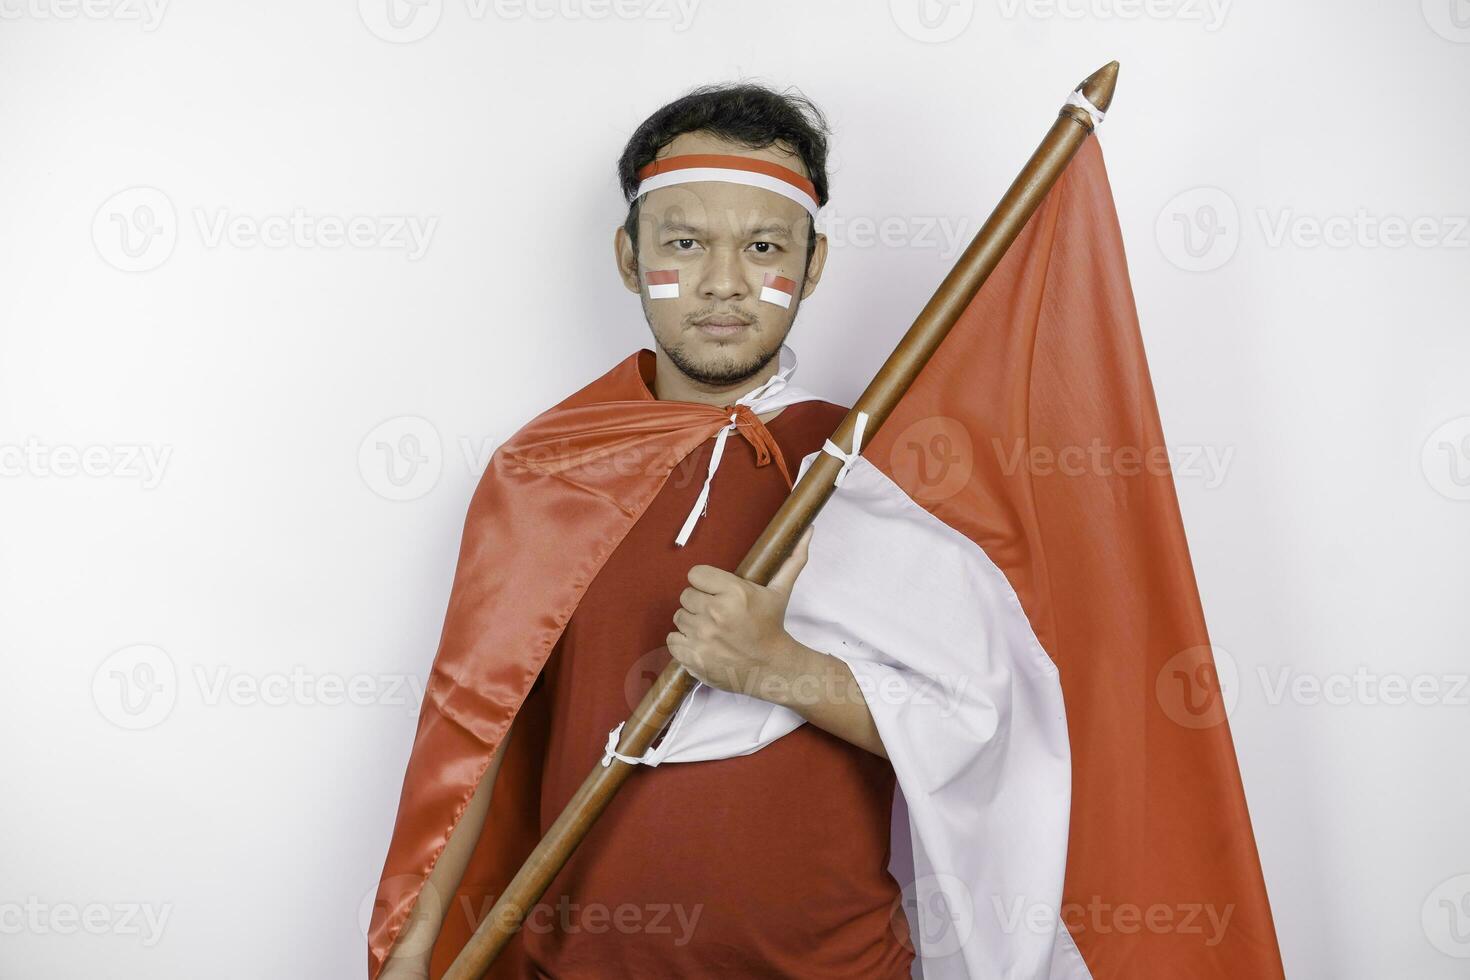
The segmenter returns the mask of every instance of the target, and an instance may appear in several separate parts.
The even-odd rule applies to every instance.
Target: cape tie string
[[[758,466],[764,466],[774,458],[778,468],[789,489],[793,486],[783,455],[774,437],[748,404],[737,402],[729,411],[729,423],[719,430],[705,480],[694,506],[676,537],[676,545],[681,547],[685,545],[699,519],[706,513],[712,481],[722,459],[726,442],[731,431],[739,431],[755,450]]]

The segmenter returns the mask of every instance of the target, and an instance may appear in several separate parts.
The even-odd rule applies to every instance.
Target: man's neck
[[[654,394],[657,399],[694,402],[720,407],[732,404],[745,394],[763,384],[777,373],[779,357],[774,357],[756,373],[747,378],[728,386],[709,385],[692,380],[680,370],[662,349],[655,346],[656,364]],[[768,422],[785,409],[776,409],[756,416],[763,422]]]

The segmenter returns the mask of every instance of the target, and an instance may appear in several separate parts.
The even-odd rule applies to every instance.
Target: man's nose
[[[700,284],[700,294],[706,298],[722,300],[743,299],[747,292],[744,269],[737,249],[724,247],[718,247],[711,250],[706,261]]]

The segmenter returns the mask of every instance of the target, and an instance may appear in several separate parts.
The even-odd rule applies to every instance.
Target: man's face
[[[794,320],[801,298],[815,287],[825,256],[825,236],[819,236],[810,271],[805,267],[810,218],[801,204],[762,188],[719,181],[701,181],[655,189],[641,199],[637,256],[621,228],[616,241],[620,271],[628,288],[638,292],[655,340],[682,373],[695,382],[719,387],[735,384],[754,374],[776,356]],[[775,162],[807,176],[800,158],[779,145],[755,151],[698,132],[680,135],[659,153],[659,158],[692,153],[732,154]],[[761,298],[768,273],[795,282],[788,308]],[[677,298],[651,298],[647,284],[649,272],[677,273]]]

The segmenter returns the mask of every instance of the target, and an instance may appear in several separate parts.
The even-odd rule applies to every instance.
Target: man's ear
[[[620,277],[629,291],[636,293],[640,292],[637,255],[631,240],[624,227],[620,226],[616,229],[614,240],[615,259]]]
[[[817,233],[811,259],[808,264],[802,292],[802,299],[814,292],[823,271],[828,252],[828,240],[826,235],[822,233]]]

